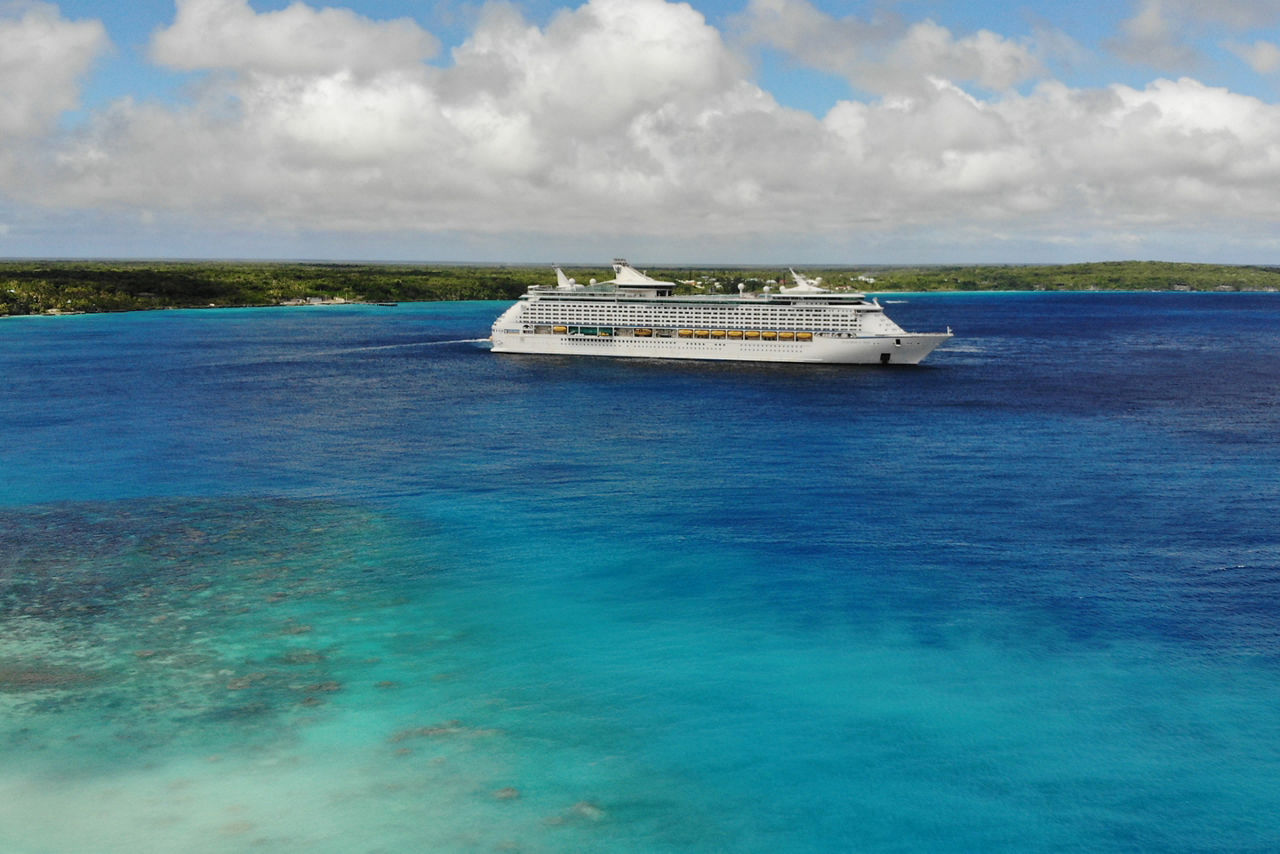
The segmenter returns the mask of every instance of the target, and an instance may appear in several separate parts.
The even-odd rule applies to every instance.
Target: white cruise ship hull
[[[832,293],[817,287],[817,282],[795,274],[798,286],[778,292],[746,293],[743,285],[737,294],[676,294],[675,283],[652,279],[619,259],[614,261],[615,280],[581,286],[557,268],[556,288],[533,287],[494,321],[490,341],[495,353],[770,362],[888,365],[915,365],[952,336],[949,328],[943,333],[909,333],[885,316],[881,305],[859,293]]]
[[[885,336],[838,337],[814,336],[812,340],[796,341],[617,336],[504,332],[495,329],[491,338],[492,352],[556,355],[580,355],[622,357],[811,363],[916,365],[941,344],[953,336],[949,333],[907,333]]]

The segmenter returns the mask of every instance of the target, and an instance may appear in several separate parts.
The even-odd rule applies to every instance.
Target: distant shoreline
[[[24,261],[0,261],[0,316],[54,315],[168,309],[393,303],[463,300],[512,300],[534,285],[554,282],[549,265],[503,266],[302,262]],[[1280,267],[1132,261],[1052,265],[1006,265],[797,267],[830,289],[882,293],[933,292],[1022,292],[1035,291],[1280,292]],[[654,267],[647,268],[652,275],[681,282],[681,290],[688,293],[736,292],[740,285],[751,291],[786,282],[787,267]],[[611,277],[609,267],[566,267],[565,272],[581,281]]]

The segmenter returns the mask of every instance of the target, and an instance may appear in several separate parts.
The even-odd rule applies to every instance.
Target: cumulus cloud
[[[104,27],[98,21],[71,21],[63,18],[57,6],[40,2],[0,4],[0,140],[31,137],[48,132],[62,113],[77,106],[81,80],[94,62],[109,50],[110,44]]]
[[[1073,233],[1083,226],[1194,222],[1227,214],[1275,219],[1280,163],[1280,110],[1257,100],[1185,80],[1160,80],[1141,90],[1117,85],[1103,90],[1074,90],[1057,83],[1043,83],[1031,93],[984,103],[944,84],[931,97],[911,102],[843,103],[828,115],[824,124],[856,146],[864,186],[890,221],[1019,222],[1018,229],[1032,228],[1040,217],[1045,225]]]
[[[367,40],[385,24],[296,5],[280,13],[249,13],[241,0],[189,0],[154,43],[163,56],[189,33],[191,9],[212,16],[209,44],[191,66],[214,70],[187,102],[178,106],[121,99],[2,179],[13,198],[68,209],[115,209],[273,230],[498,234],[703,236],[876,234],[926,228],[1041,235],[1042,239],[1196,224],[1222,218],[1275,224],[1280,215],[1280,107],[1184,78],[1084,90],[1046,80],[1023,92],[1004,88],[1037,72],[1029,47],[987,33],[958,37],[935,24],[892,25],[896,37],[875,48],[865,33],[888,22],[835,21],[797,0],[761,0],[751,7],[761,26],[776,12],[771,45],[811,55],[861,82],[880,81],[876,99],[840,101],[824,118],[782,107],[752,81],[749,69],[716,29],[690,6],[661,0],[591,0],[536,27],[509,5],[489,6],[446,65],[421,63],[431,35],[406,24],[395,51]],[[819,32],[849,35],[856,61],[846,65],[843,37],[824,41]],[[291,58],[275,55],[285,20]]]
[[[777,106],[745,78],[745,68],[701,15],[688,6],[656,0],[597,0],[557,15],[545,29],[529,25],[512,6],[491,5],[444,70],[413,63],[363,64],[356,47],[377,25],[351,16],[324,19],[334,27],[288,27],[292,59],[275,55],[281,13],[246,14],[243,1],[190,0],[172,27],[157,34],[154,53],[167,57],[196,24],[183,14],[211,14],[209,46],[188,64],[221,71],[205,83],[196,102],[180,109],[121,100],[49,160],[39,181],[44,198],[66,205],[131,204],[235,212],[312,227],[371,229],[456,227],[489,230],[566,221],[599,223],[599,203],[620,196],[652,217],[677,196],[689,196],[713,179],[694,168],[723,152],[735,114],[776,110]],[[298,5],[289,8],[294,21],[321,21],[317,13]],[[337,44],[342,61],[319,62]]]
[[[916,89],[934,77],[999,90],[1011,88],[1042,73],[1042,65],[1029,46],[985,30],[957,38],[951,31],[929,20],[909,24],[893,17],[880,16],[865,20],[854,16],[837,19],[818,10],[807,0],[753,0],[738,21],[747,41],[783,50],[795,62],[844,77],[857,89],[878,93]]]
[[[299,1],[277,12],[255,13],[246,0],[178,0],[175,24],[155,34],[150,51],[154,61],[171,68],[187,70],[206,69],[262,71],[272,73],[378,72],[411,67],[434,55],[440,49],[436,39],[408,18],[378,23],[341,8],[312,9]]]

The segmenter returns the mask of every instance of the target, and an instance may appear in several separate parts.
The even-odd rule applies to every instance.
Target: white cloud
[[[1123,22],[1121,35],[1107,43],[1114,53],[1131,62],[1168,71],[1184,72],[1202,66],[1207,60],[1193,44],[1207,32],[1246,34],[1262,29],[1275,27],[1280,21],[1280,0],[1215,0],[1211,3],[1200,0],[1138,0],[1134,15]],[[1274,46],[1261,40],[1248,47],[1228,39],[1224,45],[1260,73],[1270,73],[1278,62],[1273,54]]]
[[[895,18],[881,17],[864,20],[853,16],[837,19],[818,10],[807,0],[753,0],[737,22],[748,42],[762,44],[784,51],[794,62],[842,76],[858,89],[879,93],[918,90],[931,78],[941,78],[995,90],[1008,89],[1039,75],[1044,70],[1029,46],[984,30],[959,38],[947,29],[929,20],[908,24]]]
[[[871,105],[847,101],[831,111],[824,123],[852,155],[842,171],[828,173],[834,185],[845,189],[849,198],[871,200],[887,222],[947,225],[958,222],[1029,232],[1041,229],[1059,234],[1165,224],[1244,220],[1277,222],[1280,204],[1280,108],[1186,79],[1157,81],[1144,89],[1116,86],[1103,90],[1074,90],[1057,83],[1044,83],[1031,93],[981,102],[944,83],[928,98],[890,100]]]
[[[1268,41],[1258,40],[1251,45],[1228,43],[1224,46],[1243,60],[1256,72],[1260,74],[1270,74],[1280,71],[1280,46]]]
[[[544,31],[525,22],[511,6],[491,6],[447,70],[399,63],[385,69],[364,61],[355,49],[374,24],[351,16],[326,19],[334,31],[295,29],[294,59],[282,59],[271,46],[281,26],[276,12],[245,17],[243,2],[194,4],[204,14],[222,13],[208,22],[212,33],[234,32],[234,39],[215,36],[194,66],[221,62],[195,102],[182,110],[121,100],[62,148],[30,182],[46,201],[69,206],[120,204],[217,212],[316,228],[469,228],[489,231],[533,225],[600,223],[599,203],[626,196],[623,206],[659,218],[662,205],[711,185],[725,169],[750,168],[752,164],[717,163],[705,176],[696,168],[734,142],[720,138],[739,112],[777,111],[776,104],[745,79],[745,66],[723,45],[718,32],[688,6],[655,0],[594,0],[579,9],[559,14]],[[298,71],[319,52],[302,34],[346,46],[340,67]],[[180,17],[175,26],[156,35],[165,55],[192,23]],[[309,9],[294,5],[293,20],[316,20]]]
[[[80,81],[95,61],[111,47],[104,27],[98,21],[71,21],[63,19],[57,6],[39,1],[0,5],[0,138],[31,137],[48,132],[62,113],[78,106]]]
[[[178,0],[175,24],[154,34],[150,55],[160,64],[180,70],[210,69],[256,71],[276,74],[354,72],[370,73],[410,68],[433,56],[439,49],[437,40],[408,18],[378,23],[341,8],[312,9],[299,1],[277,12],[255,13],[246,0]]]
[[[645,235],[677,240],[831,239],[932,229],[964,241],[1029,239],[1068,244],[1077,235],[1118,235],[1228,221],[1257,229],[1280,222],[1280,107],[1187,79],[1085,90],[1046,80],[1022,95],[995,84],[1024,79],[1035,63],[1027,47],[987,34],[958,37],[929,22],[899,28],[875,66],[865,55],[847,72],[886,83],[878,100],[841,102],[822,119],[782,107],[753,83],[744,64],[694,9],[662,0],[592,0],[538,28],[505,5],[489,7],[444,68],[423,65],[420,50],[434,41],[423,30],[390,53],[366,38],[383,24],[351,15],[330,16],[295,4],[289,20],[325,24],[291,29],[292,59],[275,55],[281,13],[248,14],[242,1],[200,6],[234,31],[238,47],[216,37],[197,64],[216,72],[181,106],[120,100],[0,178],[12,199],[66,209],[122,211],[153,226],[178,216],[227,228],[337,233],[522,234],[576,240]],[[826,19],[806,3],[761,0],[754,12],[781,11],[775,43],[799,51],[810,33],[875,25]],[[819,41],[821,61],[836,63],[838,41]],[[181,20],[155,37],[161,45],[190,26]],[[320,62],[319,44],[338,45],[333,61]]]
[[[955,39],[948,30],[928,21],[912,26],[903,39],[891,52],[889,64],[906,72],[913,70],[934,76],[962,82],[970,81],[987,88],[996,89],[1010,88],[1040,73],[1040,65],[1026,47],[985,30],[960,39]]]
[[[1168,70],[1184,70],[1195,67],[1199,61],[1199,53],[1187,43],[1183,17],[1176,8],[1171,14],[1163,0],[1143,0],[1136,14],[1122,23],[1122,36],[1109,42],[1113,51],[1126,60],[1150,67]]]

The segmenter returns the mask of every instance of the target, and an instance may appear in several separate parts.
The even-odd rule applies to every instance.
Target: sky
[[[1053,263],[1130,259],[1280,264],[1280,0],[1010,0],[839,2],[832,0],[505,0],[494,2],[439,0],[0,0],[0,258],[284,259],[598,264],[620,255],[642,264],[820,264]]]

